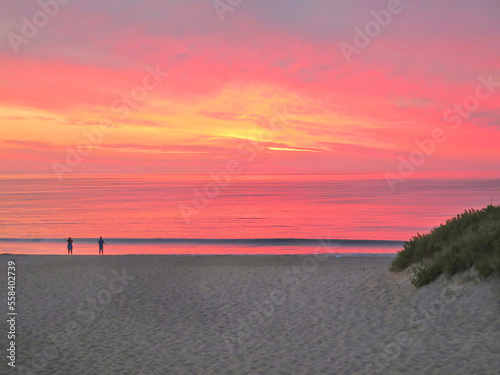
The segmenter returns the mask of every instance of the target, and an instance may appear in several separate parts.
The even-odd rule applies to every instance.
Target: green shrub
[[[391,272],[399,272],[415,264],[414,271],[415,275],[411,282],[418,287],[430,283],[442,274],[450,277],[457,272],[464,271],[474,266],[481,276],[487,276],[495,272],[500,272],[500,207],[490,205],[481,210],[467,210],[430,231],[430,233],[424,235],[418,234],[405,242],[402,250],[398,252],[390,267]]]

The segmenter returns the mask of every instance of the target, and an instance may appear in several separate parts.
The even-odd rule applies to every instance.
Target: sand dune
[[[431,285],[417,290],[411,286],[407,274],[390,274],[387,270],[391,259],[387,257],[336,257],[323,258],[292,256],[34,256],[4,256],[0,257],[5,270],[7,260],[15,259],[17,264],[18,320],[18,374],[29,374],[238,374],[500,374],[500,281],[497,277],[478,283],[473,274],[463,274],[449,281],[442,278]]]

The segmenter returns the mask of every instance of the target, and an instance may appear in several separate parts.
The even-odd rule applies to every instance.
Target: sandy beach
[[[343,257],[295,256],[57,256],[1,255],[2,268],[7,271],[7,260],[16,262],[17,319],[16,328],[16,371],[8,367],[4,357],[2,374],[181,374],[298,374],[500,374],[500,279],[494,278],[479,282],[472,273],[458,275],[449,281],[442,277],[430,285],[419,289],[412,287],[407,273],[392,274],[387,270],[392,258],[387,256]],[[8,332],[4,318],[2,332]],[[8,346],[5,336],[1,342]]]

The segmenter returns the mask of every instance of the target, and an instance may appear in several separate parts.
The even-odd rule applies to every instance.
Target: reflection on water
[[[61,181],[52,176],[0,176],[0,238],[97,238],[179,238],[295,238],[318,239],[323,238],[389,240],[403,241],[418,232],[424,232],[467,208],[477,208],[500,203],[500,174],[491,172],[459,173],[420,173],[398,186],[393,194],[381,173],[294,174],[262,175],[235,175],[228,185],[220,189],[217,196],[208,200],[206,207],[198,206],[197,213],[190,216],[190,223],[186,224],[178,205],[193,206],[193,199],[211,180],[210,175],[129,174],[87,175],[73,175]],[[275,253],[304,251],[305,246],[259,246],[260,250],[240,245],[184,245],[175,247],[175,253],[240,253],[246,251],[253,253]],[[52,244],[0,243],[0,252],[59,253]],[[110,253],[153,253],[172,252],[172,245],[120,245],[121,250],[114,250],[111,244],[106,248]],[[81,244],[81,253],[97,253],[97,245]],[[75,241],[75,253],[79,252],[79,245]],[[387,251],[394,252],[396,248],[384,247]],[[61,254],[65,252],[65,243],[62,242]]]
[[[104,255],[145,254],[175,254],[220,255],[224,254],[241,255],[248,254],[252,255],[263,254],[382,254],[392,254],[402,247],[392,246],[322,246],[318,244],[318,246],[255,246],[233,245],[175,245],[153,244],[113,244],[111,240],[104,248]],[[28,254],[58,254],[62,255],[67,254],[66,245],[62,241],[59,243],[28,243],[24,242],[16,243],[6,243],[0,242],[0,254],[5,253]],[[97,244],[80,243],[76,242],[73,245],[73,255],[98,255],[98,248]]]

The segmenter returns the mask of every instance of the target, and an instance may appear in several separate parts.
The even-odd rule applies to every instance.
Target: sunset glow
[[[399,11],[367,46],[346,57],[341,43],[355,44],[356,28],[363,30],[376,13],[389,9],[386,1],[322,2],[243,2],[220,18],[211,1],[168,2],[152,0],[144,2],[122,2],[74,1],[59,5],[58,12],[27,43],[15,44],[12,33],[22,36],[23,16],[29,20],[41,7],[36,3],[2,2],[1,11],[8,22],[2,25],[0,72],[1,173],[54,173],[54,161],[66,166],[68,154],[80,146],[82,161],[72,168],[70,173],[117,172],[207,173],[222,168],[229,159],[244,161],[250,156],[250,144],[257,154],[246,166],[248,172],[371,171],[397,171],[401,157],[408,159],[418,143],[431,138],[435,128],[443,129],[445,140],[418,166],[419,170],[497,170],[499,164],[500,50],[496,48],[500,27],[498,22],[499,6],[497,1],[459,1],[467,6],[460,7],[444,3],[401,2]],[[95,135],[104,120],[108,132]],[[89,140],[94,140],[89,151],[84,146]]]
[[[0,0],[0,267],[3,271],[4,365],[22,374],[464,374],[500,374],[498,302],[500,259],[500,0]]]

